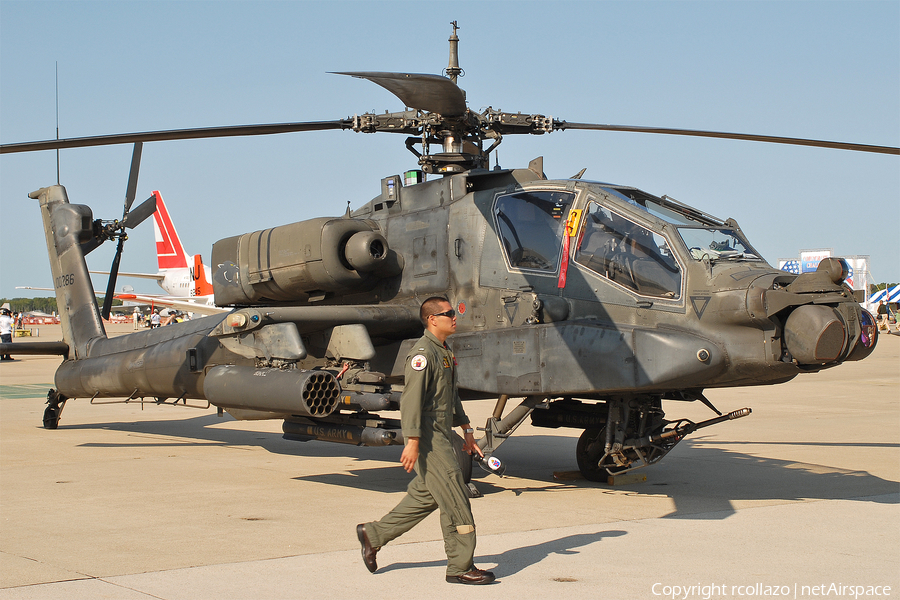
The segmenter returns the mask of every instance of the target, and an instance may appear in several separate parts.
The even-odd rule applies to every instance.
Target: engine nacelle
[[[254,305],[269,302],[303,302],[316,295],[369,290],[382,278],[394,276],[402,272],[402,258],[389,248],[386,240],[371,222],[356,219],[327,217],[313,219],[224,239],[215,243],[212,250],[213,286],[216,304],[221,306],[236,305]]]

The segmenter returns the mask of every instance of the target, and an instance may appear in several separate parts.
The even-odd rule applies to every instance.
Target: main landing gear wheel
[[[576,447],[576,460],[581,473],[588,481],[606,482],[611,472],[623,471],[625,467],[617,467],[610,456],[604,457],[602,465],[600,461],[604,454],[605,438],[605,427],[586,429],[579,438]]]

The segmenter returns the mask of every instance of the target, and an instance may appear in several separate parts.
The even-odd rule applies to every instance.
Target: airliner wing
[[[232,311],[230,308],[224,308],[220,307],[200,301],[192,301],[186,298],[180,299],[169,296],[160,296],[136,294],[125,294],[120,293],[115,295],[115,297],[124,301],[134,301],[157,306],[176,308],[183,311],[208,315],[219,314]]]
[[[187,298],[176,298],[171,296],[134,294],[130,293],[116,293],[113,297],[125,301],[132,301],[159,306],[170,307],[185,311],[207,315],[219,314],[230,311],[230,308],[224,308],[213,305],[203,301],[192,301]],[[46,288],[27,286],[16,286],[16,289],[26,289],[44,291],[54,291],[54,288]],[[105,296],[104,292],[98,292],[94,295],[101,296]]]
[[[161,273],[149,274],[151,273],[141,273],[125,272],[119,271],[118,276],[123,276],[139,278],[152,279],[158,282],[163,280],[165,276]],[[107,275],[111,274],[109,272],[99,271],[92,271],[88,271],[93,274]]]

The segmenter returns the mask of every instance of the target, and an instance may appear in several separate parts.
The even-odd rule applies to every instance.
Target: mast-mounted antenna
[[[56,139],[59,140],[59,102],[58,79],[58,61],[56,61]],[[57,184],[60,185],[60,167],[59,148],[56,149],[57,167]]]
[[[459,39],[456,33],[459,28],[456,21],[452,21],[451,23],[453,30],[449,39],[450,45],[450,49],[449,64],[445,72],[446,76],[455,84],[459,75],[464,76],[464,72],[459,66],[458,47]]]

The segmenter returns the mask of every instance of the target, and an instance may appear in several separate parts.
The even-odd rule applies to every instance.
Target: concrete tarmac
[[[707,391],[707,396],[723,412],[751,406],[751,416],[704,429],[687,438],[656,466],[641,470],[647,481],[611,486],[574,478],[576,430],[523,427],[498,450],[509,468],[503,479],[476,470],[474,482],[484,496],[472,501],[478,531],[477,566],[495,571],[499,584],[464,588],[444,582],[445,558],[436,514],[378,553],[378,573],[370,575],[361,561],[354,525],[381,517],[400,500],[411,477],[399,466],[400,447],[372,448],[283,440],[280,421],[241,422],[217,416],[214,408],[69,401],[58,430],[43,430],[40,420],[58,358],[28,357],[0,365],[0,599],[237,599],[518,597],[615,598],[899,598],[900,582],[900,336],[882,336],[872,357],[776,386]],[[667,416],[702,420],[715,415],[698,403],[666,402]],[[465,405],[473,423],[484,423],[494,403],[472,402]],[[53,328],[43,326],[40,340],[55,340]],[[127,332],[131,325],[110,327],[113,332]]]

